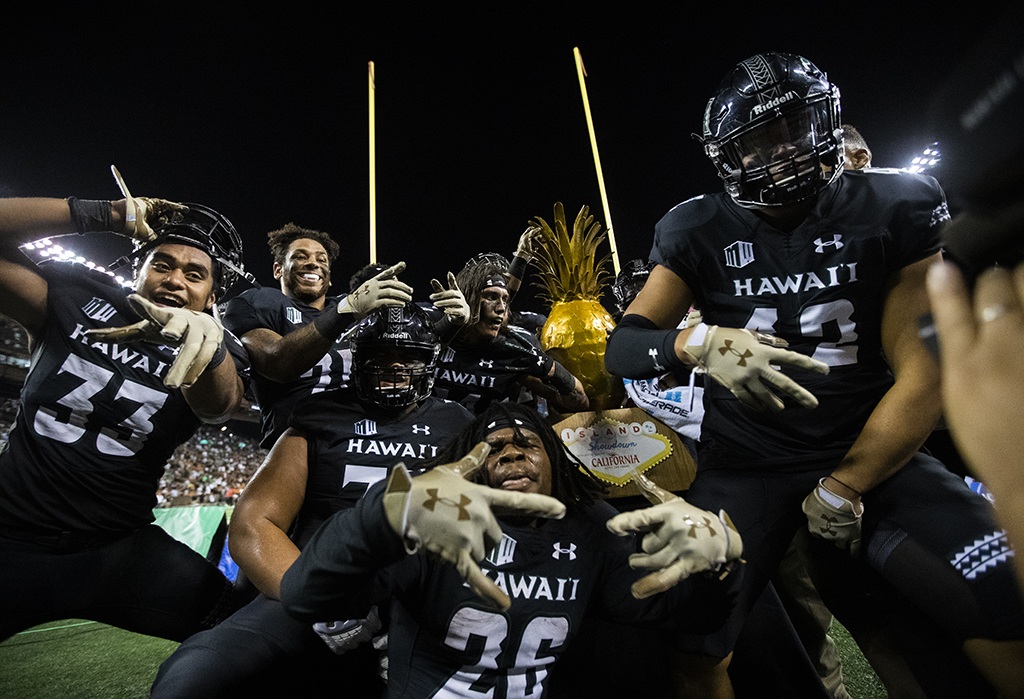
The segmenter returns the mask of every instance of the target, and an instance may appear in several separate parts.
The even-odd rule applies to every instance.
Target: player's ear
[[[283,266],[279,263],[275,261],[273,264],[273,278],[276,280],[280,280],[283,275]]]

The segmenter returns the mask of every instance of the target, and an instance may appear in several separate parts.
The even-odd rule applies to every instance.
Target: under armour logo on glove
[[[450,498],[443,498],[438,495],[438,489],[431,488],[426,491],[429,497],[423,504],[424,509],[434,512],[438,503],[443,504],[456,509],[458,512],[456,519],[460,521],[464,520],[468,520],[470,516],[467,507],[473,501],[468,496],[462,494],[458,503]]]
[[[690,529],[687,535],[691,538],[698,538],[700,529],[706,529],[711,537],[717,536],[718,535],[712,526],[712,520],[707,517],[703,517],[700,523],[694,521],[688,516],[684,518],[684,523],[688,524]]]
[[[837,494],[825,486],[825,478],[821,478],[817,487],[803,500],[802,509],[808,519],[808,530],[812,535],[831,541],[841,548],[850,550],[851,554],[857,554],[860,548],[861,530],[861,519],[864,509],[863,503],[854,502]]]
[[[728,328],[700,323],[693,328],[682,351],[705,373],[727,388],[745,405],[754,409],[779,411],[786,407],[773,388],[793,397],[802,407],[813,408],[819,404],[815,396],[773,365],[787,365],[826,374],[830,369],[825,363],[802,354],[783,349],[787,343],[783,340],[767,334],[734,328]],[[728,354],[740,357],[736,362],[726,359]]]
[[[641,542],[643,553],[631,554],[629,561],[631,568],[654,571],[633,583],[632,592],[635,598],[642,599],[669,589],[694,573],[713,571],[724,577],[743,552],[741,537],[726,513],[721,510],[718,516],[694,506],[672,493],[661,488],[642,473],[634,472],[632,478],[653,506],[646,508],[624,512],[607,521],[609,531],[621,536],[633,533],[645,533]]]
[[[472,590],[489,604],[503,610],[508,608],[511,602],[507,594],[480,570],[478,563],[502,538],[502,531],[494,513],[532,517],[561,518],[565,512],[565,506],[557,499],[544,495],[501,490],[470,482],[466,479],[480,469],[491,447],[482,442],[458,462],[437,466],[413,478],[403,463],[399,463],[392,469],[383,498],[383,505],[388,523],[403,540],[409,554],[416,553],[421,547],[453,564]],[[452,517],[452,509],[457,510],[457,516]]]
[[[722,348],[717,349],[722,356],[729,353],[730,353],[740,358],[737,363],[738,366],[747,367],[747,359],[754,356],[752,352],[748,349],[742,352],[735,348],[732,340],[726,339]]]

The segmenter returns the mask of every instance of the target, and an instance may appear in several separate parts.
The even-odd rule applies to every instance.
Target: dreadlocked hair
[[[472,315],[466,323],[470,325],[479,321],[481,294],[488,279],[502,278],[507,286],[509,278],[507,271],[492,262],[481,262],[476,264],[468,265],[461,270],[456,276],[456,283],[465,296]]]
[[[274,261],[278,263],[283,264],[291,243],[299,239],[311,239],[321,244],[327,252],[329,261],[333,264],[340,252],[340,246],[326,232],[303,228],[291,222],[281,228],[267,233],[268,243]]]
[[[547,421],[536,410],[518,403],[494,402],[456,437],[440,450],[437,456],[421,464],[423,469],[458,461],[497,428],[488,429],[488,425],[497,421],[504,427],[512,427],[519,436],[524,429],[534,432],[539,436],[550,461],[552,473],[552,495],[566,505],[568,510],[577,512],[587,508],[600,496],[608,492],[607,488],[588,467],[569,451]],[[474,482],[485,484],[484,468],[473,476]]]

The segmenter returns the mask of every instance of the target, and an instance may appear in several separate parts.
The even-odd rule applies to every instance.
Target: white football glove
[[[526,229],[520,236],[514,256],[522,258],[528,262],[532,260],[535,256],[535,250],[538,243],[543,234],[542,228],[531,224]]]
[[[431,285],[435,293],[429,296],[430,301],[437,307],[443,309],[448,318],[457,325],[463,325],[468,321],[470,314],[469,306],[463,293],[459,288],[454,274],[449,271],[447,275],[448,285],[448,290],[436,279],[431,279]]]
[[[188,207],[179,203],[157,198],[132,197],[123,179],[115,166],[111,165],[112,172],[120,190],[125,198],[126,206],[126,214],[124,227],[120,234],[142,243],[150,242],[157,237],[150,223],[163,225],[170,222],[175,212],[183,212],[188,211]]]
[[[813,408],[819,404],[816,397],[771,364],[785,364],[825,374],[829,372],[828,364],[801,354],[783,349],[788,343],[780,338],[743,329],[701,324],[697,325],[687,340],[684,350],[705,373],[727,388],[744,404],[754,409],[780,411],[784,408],[783,401],[770,389],[775,388],[788,394],[804,407]]]
[[[195,382],[218,352],[226,352],[223,346],[223,329],[219,322],[210,315],[183,308],[160,306],[137,294],[131,294],[127,299],[133,309],[143,317],[142,321],[123,327],[88,330],[86,336],[103,342],[122,343],[136,341],[144,341],[162,345],[178,346],[179,350],[164,379],[164,384],[170,388],[189,387]]]
[[[404,261],[389,267],[365,282],[354,291],[343,298],[337,309],[338,313],[352,313],[361,319],[374,309],[380,306],[402,306],[408,302],[412,301],[413,288],[395,278],[407,267]]]
[[[373,606],[365,619],[328,622],[319,622],[313,625],[314,630],[324,641],[333,652],[340,655],[361,645],[373,639],[375,634],[381,629],[381,624],[376,606]]]
[[[855,555],[860,551],[861,537],[861,521],[864,509],[863,503],[849,500],[835,493],[826,487],[822,477],[817,487],[803,500],[802,509],[808,520],[808,529],[812,535],[832,542],[841,549],[850,549],[851,554]]]
[[[640,543],[644,553],[631,554],[629,561],[631,568],[655,571],[635,582],[632,587],[633,597],[642,599],[667,590],[694,573],[723,570],[723,566],[739,559],[742,553],[742,538],[723,509],[716,515],[691,505],[681,498],[661,488],[643,474],[635,472],[632,480],[640,486],[652,507],[620,513],[607,522],[608,529],[619,536],[647,532]],[[731,568],[725,568],[723,574],[727,574]]]
[[[561,519],[566,507],[554,497],[537,494],[506,491],[477,484],[466,480],[482,466],[491,448],[482,442],[458,462],[437,466],[413,479],[403,463],[396,464],[390,475],[383,500],[386,517],[393,530],[401,536],[409,553],[415,553],[421,547],[453,564],[474,592],[485,601],[503,611],[510,606],[510,598],[480,570],[478,563],[501,540],[502,532],[494,513]]]

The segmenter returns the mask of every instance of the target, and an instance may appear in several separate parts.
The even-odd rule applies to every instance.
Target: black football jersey
[[[375,485],[355,509],[336,515],[321,528],[283,582],[283,598],[293,614],[347,618],[365,612],[366,605],[390,600],[388,697],[489,696],[499,699],[544,696],[552,667],[577,635],[586,615],[630,624],[681,623],[700,633],[721,623],[730,610],[735,581],[722,583],[698,575],[667,592],[641,601],[632,598],[631,585],[646,573],[630,569],[627,556],[635,550],[634,538],[611,535],[604,523],[618,511],[602,500],[583,512],[569,512],[563,520],[548,520],[537,526],[502,520],[503,537],[479,567],[509,595],[512,604],[505,613],[487,609],[451,564],[429,555],[407,556],[385,520],[380,487]]]
[[[253,392],[260,409],[262,429],[261,447],[269,449],[288,425],[288,418],[296,402],[307,396],[342,386],[347,384],[351,368],[351,352],[340,338],[321,360],[293,382],[279,383],[266,378],[254,371],[252,378]],[[277,288],[263,287],[247,290],[229,301],[224,317],[224,325],[240,338],[253,329],[266,328],[283,336],[312,322],[322,314],[336,312],[338,297],[327,297],[323,311],[286,296]]]
[[[152,521],[159,480],[174,449],[189,438],[200,424],[180,390],[167,388],[162,382],[176,354],[176,348],[148,343],[115,344],[90,340],[84,335],[87,330],[128,325],[140,320],[126,300],[131,291],[118,285],[109,276],[76,264],[49,262],[38,267],[49,285],[45,327],[33,349],[32,364],[22,391],[19,411],[7,445],[0,457],[0,528],[52,531],[109,532],[136,528]],[[241,371],[247,371],[245,352],[235,336],[225,332],[225,342]]]
[[[344,387],[305,398],[297,403],[289,424],[307,438],[309,471],[303,505],[293,536],[300,546],[327,517],[337,510],[353,506],[364,494],[368,486],[387,477],[392,467],[401,461],[412,470],[418,462],[436,456],[438,449],[464,429],[473,419],[472,414],[459,404],[430,396],[408,413],[398,414],[369,407],[358,399],[353,387]]]
[[[869,414],[893,382],[881,345],[881,319],[889,281],[895,272],[940,250],[939,227],[949,216],[944,195],[935,178],[894,170],[849,171],[822,193],[806,220],[792,232],[781,232],[722,193],[693,198],[674,207],[657,223],[651,259],[675,272],[691,289],[706,324],[759,330],[788,340],[789,349],[825,362],[831,368],[828,376],[786,366],[782,370],[820,399],[817,409],[804,409],[787,397],[784,411],[758,413],[744,407],[726,388],[713,381],[706,381],[704,420],[702,426],[702,467],[769,467],[798,469],[812,460],[842,457],[859,434]]]
[[[480,346],[463,346],[454,342],[442,348],[438,362],[434,391],[436,395],[460,403],[476,414],[482,413],[491,402],[506,400],[518,401],[523,389],[521,378],[530,374],[527,370],[546,358],[536,335],[518,326],[508,326],[508,337],[499,335],[495,340]]]

